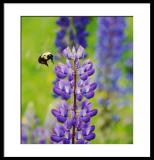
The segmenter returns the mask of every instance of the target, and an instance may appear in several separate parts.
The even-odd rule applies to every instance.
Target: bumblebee
[[[46,52],[44,53],[40,56],[39,55],[38,62],[41,64],[43,64],[47,66],[48,68],[48,64],[47,61],[50,60],[51,60],[54,65],[53,56],[50,52]]]

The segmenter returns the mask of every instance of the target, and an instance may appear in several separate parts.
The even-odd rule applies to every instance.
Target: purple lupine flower
[[[60,64],[55,67],[55,72],[57,76],[57,78],[65,78],[67,74],[68,70],[67,71],[67,66],[62,64]]]
[[[86,26],[88,25],[89,21],[89,17],[83,16],[79,17],[79,16],[75,17],[60,17],[57,21],[57,25],[59,25],[60,29],[57,33],[56,40],[55,39],[55,44],[59,50],[60,54],[67,46],[71,46],[72,48],[73,44],[76,48],[77,47],[80,45],[84,47],[85,48],[87,47],[87,43],[86,38],[88,36],[88,32],[86,30]]]
[[[26,125],[22,124],[21,129],[21,143],[23,144],[27,144],[28,142],[28,129]]]
[[[40,122],[39,119],[36,114],[33,107],[33,103],[30,102],[27,107],[27,109],[22,118],[21,129],[21,143],[23,144],[32,143],[31,139],[33,130],[37,127],[35,126],[38,126]]]
[[[86,38],[88,36],[88,32],[85,31],[86,26],[89,22],[89,18],[84,16],[80,17],[74,17],[73,19],[74,25],[76,29],[76,35],[77,43],[84,47],[85,49],[87,47],[87,43]]]
[[[126,89],[119,85],[119,80],[122,74],[120,68],[117,67],[117,63],[121,60],[122,56],[126,50],[130,49],[130,47],[126,41],[125,41],[127,37],[125,33],[125,29],[127,25],[125,18],[126,17],[120,17],[116,16],[118,17],[99,17],[98,20],[98,31],[97,35],[98,39],[97,40],[96,53],[96,57],[98,62],[97,65],[97,69],[96,80],[98,87],[99,90],[102,90],[106,92],[108,96],[107,95],[105,99],[102,99],[103,104],[110,104],[106,102],[108,102],[111,93],[119,94],[123,95],[125,90]]]
[[[63,123],[64,122],[67,120],[69,107],[65,101],[64,101],[60,104],[59,105],[58,110],[56,109],[52,109],[52,114],[56,117],[58,121]]]
[[[35,144],[46,144],[47,143],[48,135],[49,137],[48,131],[41,127],[37,127],[37,128],[33,130],[32,135],[32,143]]]
[[[55,68],[55,72],[58,79],[54,85],[53,91],[57,95],[63,99],[59,104],[57,109],[52,109],[51,112],[57,120],[58,124],[56,126],[53,130],[51,137],[51,143],[68,144],[72,143],[73,144],[89,144],[92,139],[96,136],[94,132],[95,126],[91,124],[91,118],[97,114],[97,109],[91,109],[91,104],[89,101],[94,95],[94,91],[98,85],[94,82],[90,82],[90,76],[94,75],[95,70],[94,69],[93,64],[90,60],[86,60],[81,66],[80,61],[84,56],[84,48],[81,46],[76,50],[74,46],[71,51],[69,47],[65,48],[61,54],[66,58],[66,64],[59,63]],[[68,104],[69,100],[73,100],[71,104]],[[87,23],[86,21],[83,23]]]
[[[57,24],[64,28],[69,26],[70,22],[68,17],[61,17],[57,20]]]
[[[69,125],[67,127],[65,122],[65,127],[61,125],[55,125],[57,126],[53,129],[53,133],[51,137],[52,143],[56,143],[69,144],[71,139],[70,129],[68,128],[70,128]]]
[[[75,46],[75,48],[78,48],[79,45],[83,46],[85,49],[87,46],[87,41],[86,39],[88,35],[88,33],[86,30],[86,28],[90,20],[90,18],[85,16],[68,17],[66,16],[64,17],[59,17],[57,21],[56,22],[57,24],[60,28],[56,36],[55,44],[58,49],[59,53],[63,53],[61,52],[68,46]],[[60,68],[58,67],[54,69],[60,71],[55,73],[57,73],[57,77],[61,78],[62,77],[64,78],[66,74],[63,70],[66,67],[62,66],[64,67]],[[66,72],[68,72],[68,77],[69,81],[72,81],[73,77],[73,73],[72,72],[71,67],[68,67],[68,71],[65,71]],[[57,54],[56,56],[55,54],[55,59],[59,59],[59,58],[61,54]],[[52,96],[57,99],[57,95],[53,93],[52,92]],[[84,53],[82,58],[85,58],[87,55],[88,54]],[[79,97],[78,95],[78,99],[81,99],[80,95]],[[67,64],[68,66],[69,62],[69,60]],[[61,70],[62,68],[62,72]]]
[[[49,143],[51,129],[54,127],[52,127],[54,124],[52,120],[51,122],[51,117],[50,118],[48,113],[45,121],[44,126],[42,126],[40,125],[40,121],[35,112],[33,107],[31,103],[27,106],[27,109],[23,117],[21,127],[21,143],[24,144],[44,144]],[[49,115],[51,116],[51,114]]]
[[[37,144],[48,144],[50,143],[50,139],[51,129],[52,131],[54,124],[55,126],[55,123],[52,118],[51,115],[51,114],[49,111],[45,117],[46,117],[46,118],[44,122],[44,125],[43,126],[39,125],[35,128],[32,130],[31,138],[32,142],[30,143]]]
[[[38,124],[39,126],[40,121],[37,115],[36,114],[35,110],[34,109],[33,103],[30,102],[27,107],[27,109],[25,113],[24,112],[24,117],[26,122],[26,126],[30,129],[32,129],[36,127]]]
[[[72,91],[71,85],[68,81],[64,80],[60,80],[55,84],[54,89],[55,90],[53,90],[55,94],[59,95],[60,96],[64,99],[66,99],[66,100],[70,98]]]

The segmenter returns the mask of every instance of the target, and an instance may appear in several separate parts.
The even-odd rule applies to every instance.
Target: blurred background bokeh
[[[21,17],[21,57],[22,65],[21,80],[22,86],[21,103],[21,143],[38,143],[42,144],[46,143],[50,143],[50,135],[55,123],[55,119],[51,114],[51,109],[56,107],[56,105],[59,101],[59,98],[52,92],[54,81],[56,77],[54,73],[54,67],[58,62],[62,61],[61,52],[67,45],[71,46],[74,45],[76,46],[81,45],[85,48],[86,58],[94,61],[96,73],[93,77],[98,85],[95,95],[91,100],[93,107],[98,109],[98,114],[92,120],[92,122],[96,128],[95,132],[97,137],[91,142],[94,144],[133,144],[133,17],[29,17]],[[54,64],[50,63],[48,68],[47,66],[38,64],[38,57],[47,50],[54,54]]]

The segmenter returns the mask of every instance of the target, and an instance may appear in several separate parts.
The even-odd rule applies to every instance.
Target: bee
[[[47,61],[50,60],[51,60],[54,65],[53,56],[50,52],[46,52],[44,53],[40,56],[39,55],[38,62],[41,64],[43,64],[47,66],[48,68],[48,64]]]

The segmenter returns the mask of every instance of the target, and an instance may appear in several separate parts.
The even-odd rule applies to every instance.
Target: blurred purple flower
[[[32,135],[32,143],[35,144],[46,144],[47,142],[47,140],[49,136],[48,131],[41,127],[37,127],[37,128],[33,130]]]
[[[119,83],[118,83],[122,73],[121,72],[120,68],[117,67],[117,63],[121,60],[124,51],[129,50],[133,47],[129,44],[125,42],[125,41],[127,37],[125,33],[125,28],[127,27],[127,23],[126,22],[125,17],[120,17],[116,16],[114,17],[98,17],[98,25],[97,42],[96,49],[97,67],[96,80],[98,87],[99,90],[103,90],[108,93],[106,99],[103,99],[103,104],[108,104],[104,101],[108,101],[110,93],[115,93],[121,95],[123,95],[126,90],[126,89],[119,85]],[[127,77],[131,78],[131,75],[129,71]],[[128,65],[132,62],[128,61],[126,65]]]
[[[116,122],[119,122],[120,120],[120,119],[119,115],[115,114],[112,115],[112,120]]]
[[[59,25],[60,29],[57,33],[56,40],[55,39],[55,44],[58,48],[60,53],[61,52],[68,46],[71,46],[72,48],[73,44],[76,48],[77,47],[80,45],[84,47],[85,48],[87,47],[87,43],[86,38],[88,36],[88,32],[86,32],[86,26],[88,25],[89,21],[89,17],[81,16],[82,17],[75,16],[77,17],[59,17],[59,19],[57,21],[57,25]]]
[[[70,24],[69,18],[67,17],[61,17],[57,20],[57,24],[62,27],[68,27]]]
[[[28,142],[28,130],[27,126],[23,125],[21,127],[21,143],[23,144],[27,144]]]
[[[50,132],[54,123],[51,121],[51,117],[50,118],[48,113],[46,119],[43,126],[40,125],[40,121],[35,112],[32,104],[30,103],[27,107],[27,109],[23,117],[21,127],[21,143],[24,144],[44,144],[49,143],[50,136]],[[51,113],[50,115],[51,116]]]

